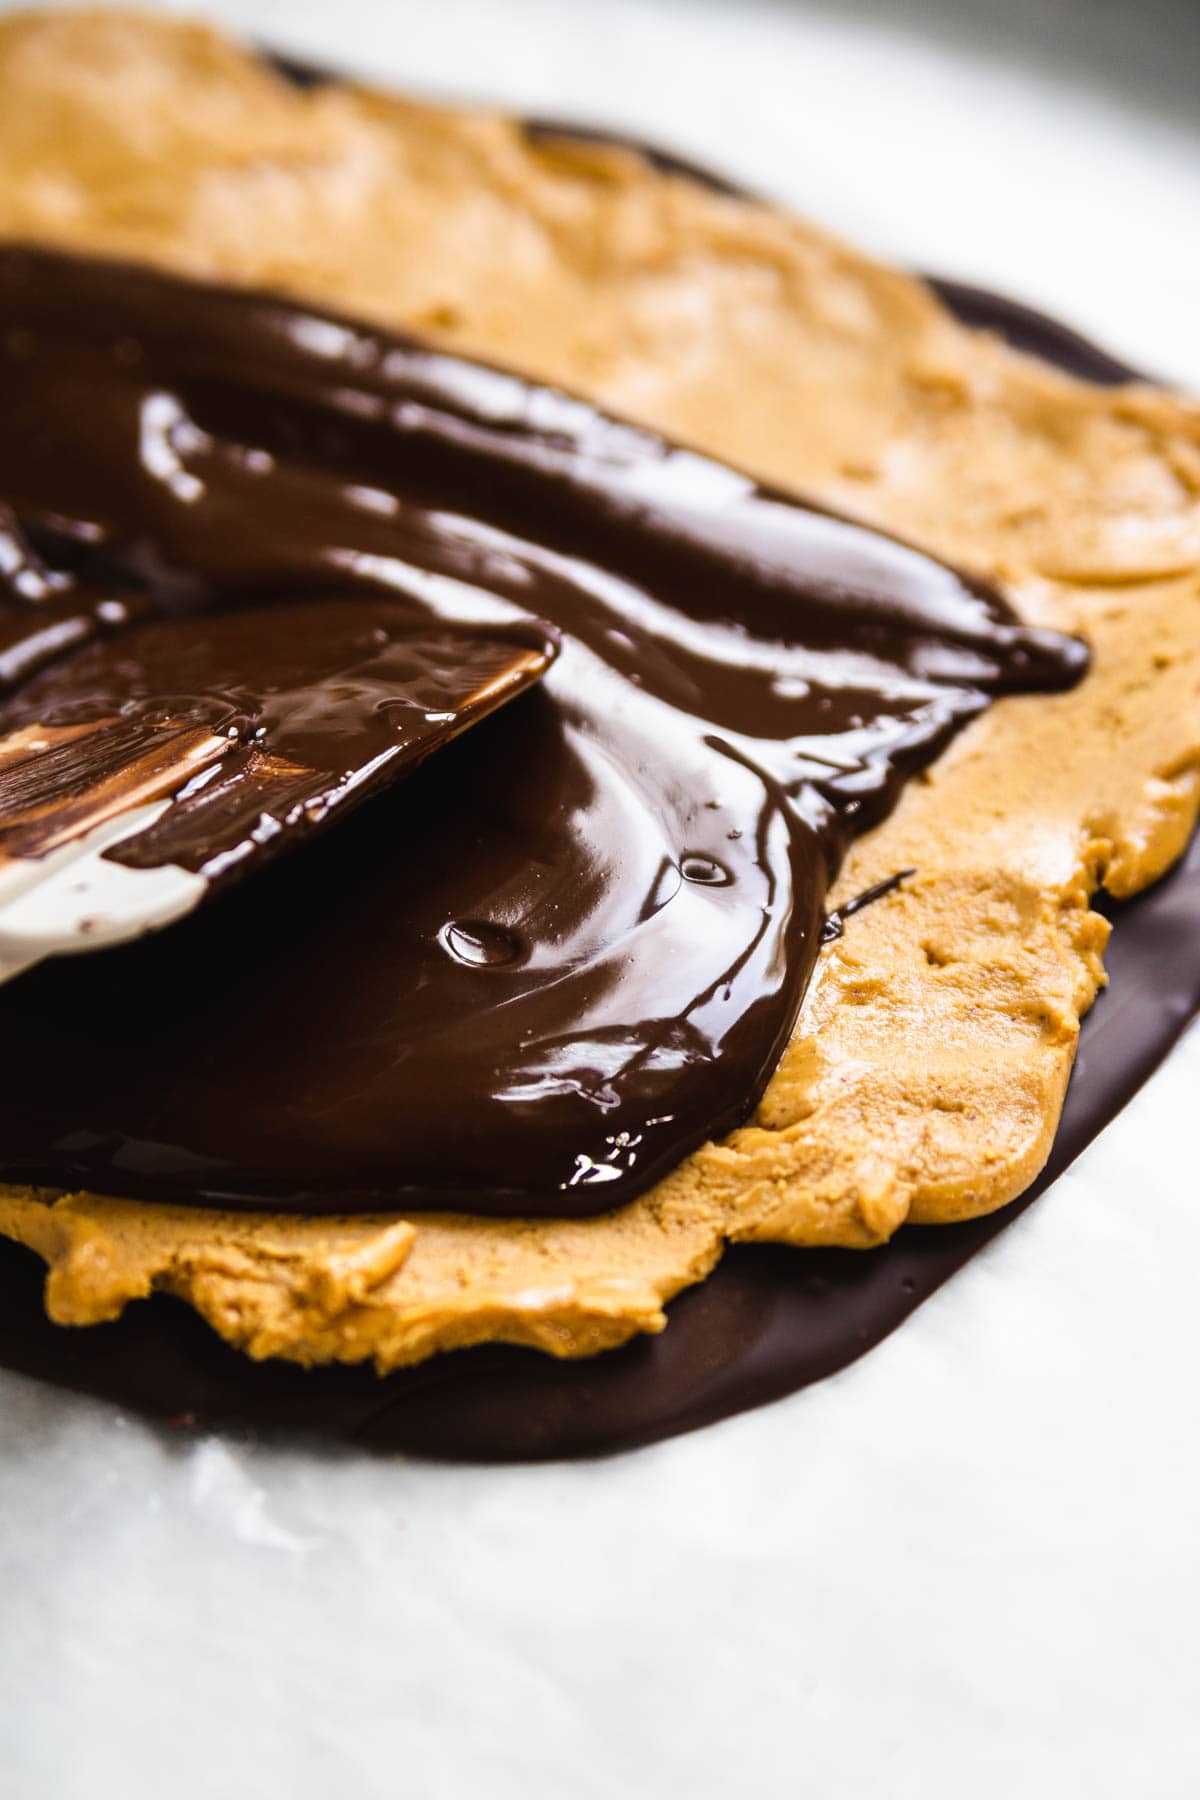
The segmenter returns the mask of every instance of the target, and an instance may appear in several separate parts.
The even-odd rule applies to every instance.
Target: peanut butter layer
[[[1103,391],[1066,379],[954,323],[925,288],[782,213],[655,173],[631,153],[527,141],[515,123],[338,88],[298,94],[237,48],[199,28],[111,15],[28,15],[0,21],[0,232],[281,290],[407,329],[563,384],[775,481],[817,496],[1000,581],[1026,619],[1088,636],[1093,673],[1068,696],[1002,701],[968,731],[846,860],[835,905],[904,867],[919,871],[823,952],[793,1040],[750,1125],[692,1156],[653,1191],[619,1213],[581,1221],[500,1221],[433,1215],[304,1220],[147,1205],[113,1198],[0,1189],[0,1228],[46,1258],[48,1311],[61,1323],[98,1323],[157,1288],[191,1301],[225,1338],[256,1356],[397,1366],[446,1348],[500,1338],[564,1355],[588,1354],[665,1324],[664,1302],[710,1270],[728,1240],[872,1246],[909,1218],[932,1223],[982,1214],[1019,1194],[1046,1160],[1084,1012],[1101,984],[1106,923],[1088,907],[1096,888],[1132,895],[1178,857],[1200,808],[1200,408],[1147,387]]]

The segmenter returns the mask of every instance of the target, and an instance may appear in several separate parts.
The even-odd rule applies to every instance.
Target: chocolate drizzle
[[[160,938],[29,975],[0,993],[0,1029],[23,1050],[0,1095],[0,1173],[5,1179],[186,1202],[277,1203],[296,1210],[460,1208],[476,1213],[585,1214],[622,1205],[699,1143],[746,1118],[786,1042],[820,942],[826,888],[850,835],[884,817],[903,783],[998,693],[1066,687],[1086,666],[1082,645],[1019,625],[999,594],[909,547],[795,500],[557,392],[403,339],[277,301],[38,250],[0,251],[0,323],[6,407],[0,430],[0,492],[44,562],[73,576],[89,617],[102,590],[172,612],[175,637],[159,628],[156,693],[216,634],[240,633],[243,654],[268,654],[271,633],[230,625],[240,608],[287,604],[390,608],[400,629],[497,625],[536,614],[560,630],[563,649],[540,687],[436,757],[296,865],[270,872]],[[125,638],[40,676],[9,708],[19,721],[121,667]],[[248,1083],[230,1043],[255,1059]]]
[[[915,869],[907,868],[896,873],[870,887],[827,915],[822,932],[822,944],[838,941],[844,934],[846,921],[867,907],[882,899],[899,888],[905,880],[916,873]]]

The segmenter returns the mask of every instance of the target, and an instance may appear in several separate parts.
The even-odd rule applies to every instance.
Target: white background
[[[1200,1372],[1200,1218],[1193,1154],[1200,1037],[1195,1031],[1134,1104],[1052,1191],[874,1355],[821,1387],[710,1431],[609,1462],[523,1469],[458,1469],[159,1432],[109,1407],[0,1374],[0,1791],[16,1800],[355,1795],[439,1800],[673,1795],[937,1800],[1193,1798],[1200,1790],[1197,1376]],[[1200,9],[1182,0],[1035,0],[799,5],[672,0],[342,0],[321,5],[263,1],[210,9],[260,37],[401,83],[633,128],[726,167],[894,258],[1002,287],[1054,309],[1133,360],[1200,385]]]

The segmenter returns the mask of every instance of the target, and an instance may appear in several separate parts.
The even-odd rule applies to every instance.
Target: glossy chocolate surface
[[[850,835],[885,816],[902,784],[998,693],[1063,688],[1083,673],[1087,653],[1070,639],[1022,628],[999,596],[912,548],[798,502],[546,387],[279,301],[33,249],[0,251],[0,495],[45,569],[74,578],[89,620],[97,592],[170,611],[196,656],[196,616],[215,608],[214,645],[241,607],[391,607],[399,629],[505,626],[536,614],[561,632],[562,650],[543,682],[324,840],[156,939],[28,974],[0,992],[0,1031],[23,1052],[0,1091],[0,1177],[180,1201],[273,1202],[295,1209],[454,1207],[481,1213],[589,1213],[623,1204],[694,1146],[745,1119],[786,1042],[820,942],[828,882]],[[11,703],[20,711],[76,682],[70,665],[51,667]],[[115,638],[82,652],[84,670],[125,654],[120,622]],[[170,657],[154,666],[155,693],[170,687]]]
[[[1111,982],[1084,1021],[1075,1071],[1049,1165],[1025,1197],[997,1214],[959,1225],[903,1229],[887,1246],[868,1252],[734,1246],[707,1279],[672,1302],[666,1331],[594,1357],[564,1364],[537,1352],[498,1346],[455,1352],[381,1379],[364,1367],[303,1369],[281,1362],[255,1363],[225,1345],[191,1309],[161,1296],[135,1306],[116,1324],[72,1332],[48,1322],[41,1303],[44,1264],[33,1253],[0,1240],[0,1364],[147,1412],[181,1429],[224,1427],[315,1435],[383,1453],[409,1452],[468,1460],[527,1460],[611,1453],[677,1434],[780,1397],[836,1371],[874,1347],[1032,1202],[1119,1111],[1200,1011],[1200,835],[1182,865],[1146,894],[1111,910],[1115,928],[1106,957]]]
[[[351,596],[137,619],[124,630],[107,632],[39,670],[0,710],[0,857],[40,857],[97,821],[150,798],[174,796],[167,812],[105,853],[132,869],[177,865],[203,876],[209,890],[244,876],[339,818],[538,679],[555,655],[558,644],[537,624],[448,629],[414,625],[388,600]]]

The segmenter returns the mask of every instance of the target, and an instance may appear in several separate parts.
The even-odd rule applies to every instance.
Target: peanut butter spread
[[[853,847],[831,899],[836,906],[905,867],[918,873],[861,914],[822,952],[793,1038],[751,1124],[693,1154],[653,1190],[618,1212],[567,1221],[436,1215],[305,1218],[178,1207],[90,1195],[0,1188],[0,1227],[48,1262],[47,1310],[61,1324],[96,1324],[157,1289],[190,1301],[227,1340],[254,1356],[395,1366],[492,1338],[580,1356],[665,1325],[664,1303],[711,1269],[730,1240],[870,1248],[908,1220],[937,1223],[989,1212],[1023,1191],[1043,1164],[1058,1120],[1081,1018],[1100,986],[1107,925],[1088,905],[1098,887],[1126,897],[1152,881],[1180,854],[1200,810],[1200,407],[1147,386],[1103,390],[1066,378],[954,322],[927,289],[779,211],[654,171],[634,153],[529,138],[511,119],[415,104],[340,85],[299,92],[253,57],[200,27],[101,13],[0,20],[0,235],[111,255],[320,302],[561,384],[783,486],[807,493],[999,582],[1027,621],[1087,637],[1093,670],[1071,693],[1001,700],[904,794],[892,817]]]

